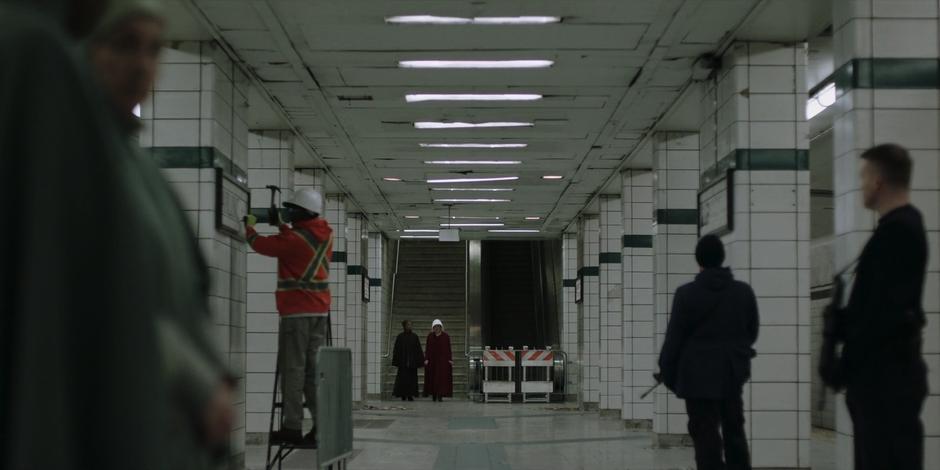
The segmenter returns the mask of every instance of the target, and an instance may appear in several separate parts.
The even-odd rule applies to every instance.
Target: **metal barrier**
[[[513,349],[505,350],[491,350],[487,347],[483,352],[483,366],[484,370],[483,387],[483,396],[484,402],[496,402],[511,403],[513,394],[516,390],[516,382],[514,378],[516,363],[516,353]]]
[[[554,363],[554,353],[548,348],[543,350],[533,350],[525,349],[519,353],[522,371],[521,388],[523,403],[536,402],[546,403],[550,402],[550,396],[554,389],[554,383],[552,375]]]

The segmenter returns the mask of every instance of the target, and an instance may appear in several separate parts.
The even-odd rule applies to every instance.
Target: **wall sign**
[[[217,230],[239,240],[244,240],[244,234],[242,226],[244,217],[249,213],[250,203],[250,192],[247,187],[231,176],[225,174],[221,168],[216,168],[216,205],[215,209]]]
[[[723,177],[713,182],[698,193],[699,222],[698,227],[700,236],[711,234],[721,237],[734,231],[734,169],[728,169]]]
[[[574,285],[575,293],[575,303],[578,304],[583,301],[583,273],[579,272],[577,277],[575,280],[575,287]]]

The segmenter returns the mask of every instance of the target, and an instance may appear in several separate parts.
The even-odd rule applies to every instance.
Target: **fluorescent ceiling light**
[[[420,143],[419,146],[423,148],[476,148],[485,149],[508,148],[526,148],[529,144],[521,143],[504,143],[500,144],[476,143],[459,143],[455,144],[439,143]]]
[[[535,125],[530,122],[483,122],[479,123],[457,122],[415,122],[413,126],[417,129],[455,129],[478,128],[500,128],[523,127],[532,127]]]
[[[536,229],[492,229],[487,232],[496,233],[539,233],[540,231]]]
[[[529,216],[524,218],[526,219],[524,220],[528,220],[532,221],[537,220],[541,220],[541,217],[535,216]]]
[[[816,116],[835,103],[837,98],[837,91],[835,83],[832,83],[821,90],[815,95],[808,99],[806,109],[806,119],[809,120]]]
[[[405,229],[404,232],[407,233],[436,233],[440,231],[436,229],[435,229]]]
[[[512,202],[508,199],[467,199],[457,198],[455,199],[434,199],[434,202],[445,203],[491,203]]]
[[[426,180],[427,183],[432,184],[461,183],[489,182],[504,181],[514,181],[520,178],[517,176],[510,176],[506,177],[491,177],[469,178],[455,178],[433,179]]]
[[[457,191],[462,192],[466,191],[485,192],[510,192],[515,190],[511,188],[431,188],[432,191]]]
[[[407,219],[419,219],[420,217],[421,216],[413,215],[405,215],[404,218]]]
[[[434,101],[533,101],[540,100],[544,97],[539,94],[406,94],[406,102],[411,103]]]
[[[440,237],[436,235],[403,235],[399,237],[401,238],[414,239],[437,239]]]
[[[399,62],[399,68],[434,69],[513,69],[536,68],[546,68],[551,67],[555,62],[551,60],[405,60]]]
[[[395,182],[401,182],[402,180],[401,178],[397,177],[384,177],[382,178],[384,181]]]
[[[457,220],[461,219],[468,220],[500,220],[500,217],[496,216],[453,216],[449,217],[445,216],[441,216],[440,219],[448,219]]]
[[[521,161],[503,160],[434,160],[430,161],[424,161],[425,164],[442,165],[517,165],[522,163]]]
[[[451,227],[502,227],[505,225],[502,223],[441,223],[440,226],[448,228]]]
[[[559,180],[563,179],[563,176],[557,175],[546,175],[541,177],[543,178],[541,179],[548,180]]]
[[[429,15],[404,15],[385,18],[386,23],[397,24],[419,24],[442,25],[541,25],[555,23],[559,23],[562,18],[554,16],[527,16],[505,17],[452,17]]]

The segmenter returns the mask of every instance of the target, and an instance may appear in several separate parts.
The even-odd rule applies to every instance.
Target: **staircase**
[[[441,319],[451,340],[453,356],[453,389],[455,398],[462,399],[467,396],[467,382],[468,364],[464,356],[466,339],[465,289],[466,285],[466,242],[451,243],[447,242],[401,240],[398,267],[390,325],[392,332],[390,350],[393,346],[395,337],[401,332],[401,320],[412,320],[414,332],[420,337],[423,350],[434,319]],[[390,357],[383,360],[382,389],[383,399],[391,399],[397,370],[392,366]],[[419,390],[423,392],[424,369],[419,369]]]

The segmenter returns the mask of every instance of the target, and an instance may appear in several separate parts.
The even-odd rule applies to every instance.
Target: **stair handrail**
[[[388,309],[388,316],[386,328],[387,332],[385,347],[385,352],[382,356],[382,358],[388,358],[391,354],[390,344],[391,340],[391,324],[394,311],[397,276],[399,268],[399,260],[401,248],[401,240],[400,238],[396,240],[395,267],[392,274],[391,293],[390,303]]]
[[[464,242],[465,250],[464,256],[465,254],[464,278],[465,276],[464,297],[465,341],[464,344],[465,349],[464,356],[466,358],[470,356],[469,341],[469,278],[470,258],[470,243],[468,242]]]

